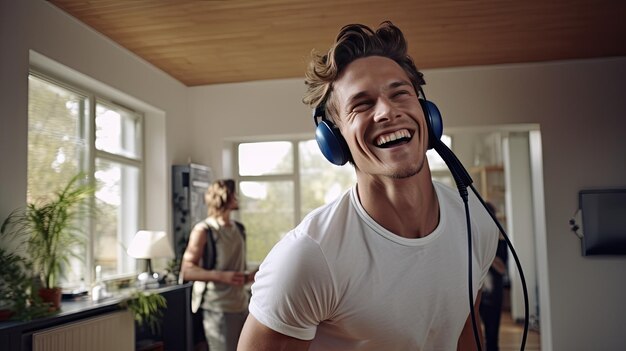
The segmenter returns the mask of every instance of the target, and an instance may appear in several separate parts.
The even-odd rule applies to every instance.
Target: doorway
[[[474,186],[485,200],[491,202],[496,208],[497,216],[511,241],[521,262],[527,286],[529,307],[529,325],[530,329],[541,334],[542,343],[546,345],[550,337],[546,241],[541,142],[540,126],[533,124],[505,125],[485,127],[449,128],[445,131],[451,140],[451,148],[473,178]],[[520,278],[513,257],[509,251],[508,269],[503,310],[514,323],[523,325],[524,317],[524,299]],[[442,171],[434,171],[434,177],[442,179]]]

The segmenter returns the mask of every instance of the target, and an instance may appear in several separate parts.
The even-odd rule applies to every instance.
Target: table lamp
[[[151,259],[156,258],[170,258],[174,257],[174,252],[171,244],[166,232],[162,231],[156,231],[140,230],[134,236],[127,250],[128,255],[137,259],[147,259],[147,272],[142,272],[138,277],[139,285],[147,288],[158,287],[160,278],[158,273],[152,271]]]

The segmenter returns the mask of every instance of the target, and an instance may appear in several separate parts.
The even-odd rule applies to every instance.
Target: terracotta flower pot
[[[8,320],[12,317],[14,313],[12,310],[6,309],[0,309],[0,321],[4,321]]]
[[[48,302],[51,306],[51,310],[55,311],[60,309],[61,299],[62,295],[62,291],[60,287],[53,288],[39,288],[38,294],[41,298],[43,302]]]

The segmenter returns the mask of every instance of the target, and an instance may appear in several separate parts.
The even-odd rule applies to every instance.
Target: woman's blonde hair
[[[228,204],[235,195],[235,182],[231,179],[221,179],[215,181],[210,185],[205,194],[205,203],[207,204],[208,216],[216,216],[222,214],[227,208]]]

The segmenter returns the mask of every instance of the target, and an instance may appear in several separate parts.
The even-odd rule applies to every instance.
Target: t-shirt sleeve
[[[332,275],[322,251],[318,244],[308,236],[291,232],[280,241],[270,252],[261,265],[252,286],[252,295],[249,308],[250,312],[259,322],[273,330],[288,336],[304,340],[310,340],[314,338],[318,324],[329,318],[335,302],[335,298]]]
[[[496,254],[499,238],[499,229],[482,204],[474,197],[472,197],[473,201],[471,205],[474,209],[472,212],[472,216],[474,216],[478,219],[477,224],[478,235],[473,236],[476,240],[475,252],[479,260],[481,271],[480,288],[482,288]]]

